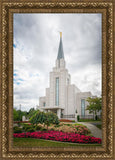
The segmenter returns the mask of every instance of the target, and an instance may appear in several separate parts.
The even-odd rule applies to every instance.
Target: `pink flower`
[[[14,133],[14,137],[21,138],[32,138],[43,139],[52,140],[66,142],[81,143],[101,143],[101,139],[99,138],[97,138],[89,136],[82,135],[74,133],[67,133],[66,131],[66,133],[58,131],[47,131],[49,132],[42,131],[38,131],[40,132],[35,132],[29,133],[31,132],[23,133]]]

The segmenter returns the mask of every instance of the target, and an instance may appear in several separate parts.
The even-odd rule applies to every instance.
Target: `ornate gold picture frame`
[[[114,131],[115,127],[113,114],[115,110],[113,104],[114,106],[115,93],[115,89],[113,84],[115,80],[114,78],[115,76],[113,68],[115,63],[114,59],[113,50],[113,12],[114,4],[112,0],[107,2],[102,0],[94,1],[89,1],[83,0],[78,2],[74,0],[57,1],[53,0],[47,1],[39,1],[41,0],[33,1],[29,1],[31,0],[25,1],[13,1],[6,0],[4,1],[0,0],[0,10],[1,14],[0,23],[0,37],[1,37],[0,41],[1,47],[0,62],[0,73],[1,77],[0,82],[0,96],[1,94],[0,101],[1,102],[0,109],[0,116],[1,120],[0,127],[1,134],[0,135],[0,158],[3,159],[89,159],[87,158],[94,159],[115,159],[114,146],[115,148],[114,141]],[[13,14],[16,13],[102,13],[102,106],[102,146],[91,146],[87,147],[83,146],[83,147],[79,146],[75,148],[74,147],[64,148],[47,148],[43,147],[35,148],[19,148],[13,147]]]

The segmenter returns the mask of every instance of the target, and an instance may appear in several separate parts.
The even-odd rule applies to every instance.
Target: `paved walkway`
[[[91,134],[95,137],[103,139],[102,138],[102,130],[98,128],[94,125],[90,123],[84,122],[78,122],[76,123],[82,124],[86,126],[87,126],[87,127],[91,132]]]

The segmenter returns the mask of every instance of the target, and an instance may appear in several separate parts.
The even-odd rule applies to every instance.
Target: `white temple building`
[[[71,76],[68,72],[68,69],[66,69],[66,63],[64,57],[63,47],[62,40],[62,34],[60,31],[60,40],[57,58],[56,61],[55,66],[51,72],[50,73],[50,84],[49,88],[46,88],[46,94],[44,97],[40,97],[39,100],[39,108],[37,108],[46,112],[52,111],[52,112],[56,113],[59,118],[70,119],[74,118],[75,116],[76,110],[77,112],[77,114],[82,116],[89,115],[89,111],[87,110],[86,109],[88,102],[85,100],[89,97],[93,97],[92,93],[90,91],[88,92],[81,92],[79,88],[74,84],[71,84]]]

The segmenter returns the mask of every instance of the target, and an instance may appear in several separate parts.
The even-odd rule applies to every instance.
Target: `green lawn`
[[[46,140],[40,139],[26,138],[14,138],[14,139],[13,143],[14,147],[68,147],[75,146],[73,147],[80,146],[101,146],[101,144],[80,144],[78,143],[74,144],[76,143],[61,142]]]
[[[89,119],[81,119],[77,122],[101,122],[101,120],[97,120]]]

